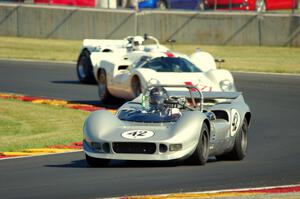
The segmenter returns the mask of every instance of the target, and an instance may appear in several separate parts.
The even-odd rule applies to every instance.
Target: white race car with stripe
[[[111,96],[131,100],[137,96],[150,84],[161,84],[176,85],[180,84],[195,85],[202,91],[235,91],[234,81],[230,72],[226,70],[216,68],[215,60],[212,55],[206,52],[196,52],[190,56],[188,56],[178,53],[174,53],[164,46],[160,45],[158,41],[154,37],[148,36],[144,38],[140,36],[128,37],[123,40],[84,40],[84,44],[79,57],[77,65],[77,71],[78,77],[81,82],[91,82],[94,78],[98,84],[98,90],[100,102],[103,102]],[[146,45],[143,44],[149,40],[153,40],[156,44]]]

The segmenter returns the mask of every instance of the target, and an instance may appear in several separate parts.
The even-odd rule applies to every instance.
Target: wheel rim
[[[207,132],[205,132],[207,131],[203,132],[201,140],[202,142],[202,154],[205,159],[207,159],[208,155],[208,143]]]
[[[80,78],[84,79],[86,76],[85,68],[84,63],[84,59],[81,59],[78,66],[78,73],[80,77]]]
[[[245,125],[243,125],[242,130],[241,137],[242,135],[241,142],[241,146],[243,153],[246,153],[247,149],[247,130]]]
[[[102,72],[100,72],[98,83],[98,92],[100,100],[103,100],[101,99],[105,98],[106,90],[106,75]]]
[[[265,2],[264,0],[257,0],[256,3],[256,11],[258,12],[262,12],[266,11],[266,7]]]

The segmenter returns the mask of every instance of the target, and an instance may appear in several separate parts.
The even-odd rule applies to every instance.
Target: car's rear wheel
[[[247,153],[248,143],[248,123],[246,119],[244,119],[242,127],[237,133],[236,135],[233,149],[229,152],[225,154],[217,156],[215,157],[219,160],[240,160],[244,159]]]
[[[132,79],[132,81],[131,86],[134,97],[135,97],[139,96],[142,92],[142,88],[140,79],[136,76],[135,75]]]
[[[100,103],[104,103],[110,96],[110,94],[107,88],[107,76],[105,70],[101,69],[100,70],[98,73],[98,94],[100,102]]]
[[[203,165],[207,162],[209,154],[209,131],[207,126],[204,122],[201,131],[201,133],[199,139],[196,149],[193,154],[189,157],[187,161],[190,163],[199,165]]]
[[[95,79],[93,73],[93,69],[90,58],[90,53],[86,50],[84,50],[80,55],[78,59],[77,64],[76,70],[79,81],[83,83],[95,83]]]
[[[87,155],[88,154],[85,154],[86,158],[86,160],[89,166],[92,167],[96,167],[107,166],[109,164],[110,160],[108,159],[95,158]]]

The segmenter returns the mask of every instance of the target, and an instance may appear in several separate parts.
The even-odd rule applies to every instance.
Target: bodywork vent
[[[213,110],[212,112],[215,114],[217,119],[223,119],[227,121],[229,121],[229,117],[226,111],[218,110]]]
[[[154,143],[149,143],[131,142],[114,142],[113,145],[113,151],[116,153],[121,153],[138,154],[154,154],[156,150],[156,144]]]

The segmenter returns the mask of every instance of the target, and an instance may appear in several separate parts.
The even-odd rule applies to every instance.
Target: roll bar
[[[160,87],[175,88],[187,88],[191,97],[194,108],[196,108],[197,107],[195,99],[192,93],[193,92],[198,92],[200,97],[201,102],[200,105],[200,110],[202,113],[203,109],[204,97],[202,91],[201,91],[194,85],[175,85],[159,84],[151,84],[147,86],[143,93],[143,95],[145,95],[147,91],[151,91],[149,90],[156,87]]]
[[[159,47],[160,44],[157,38],[154,37],[147,34],[144,34],[143,39],[144,37],[145,42],[147,40],[151,40],[155,42],[158,47]],[[129,43],[131,43],[131,40],[136,36],[128,36],[124,38],[124,40],[128,40]]]

